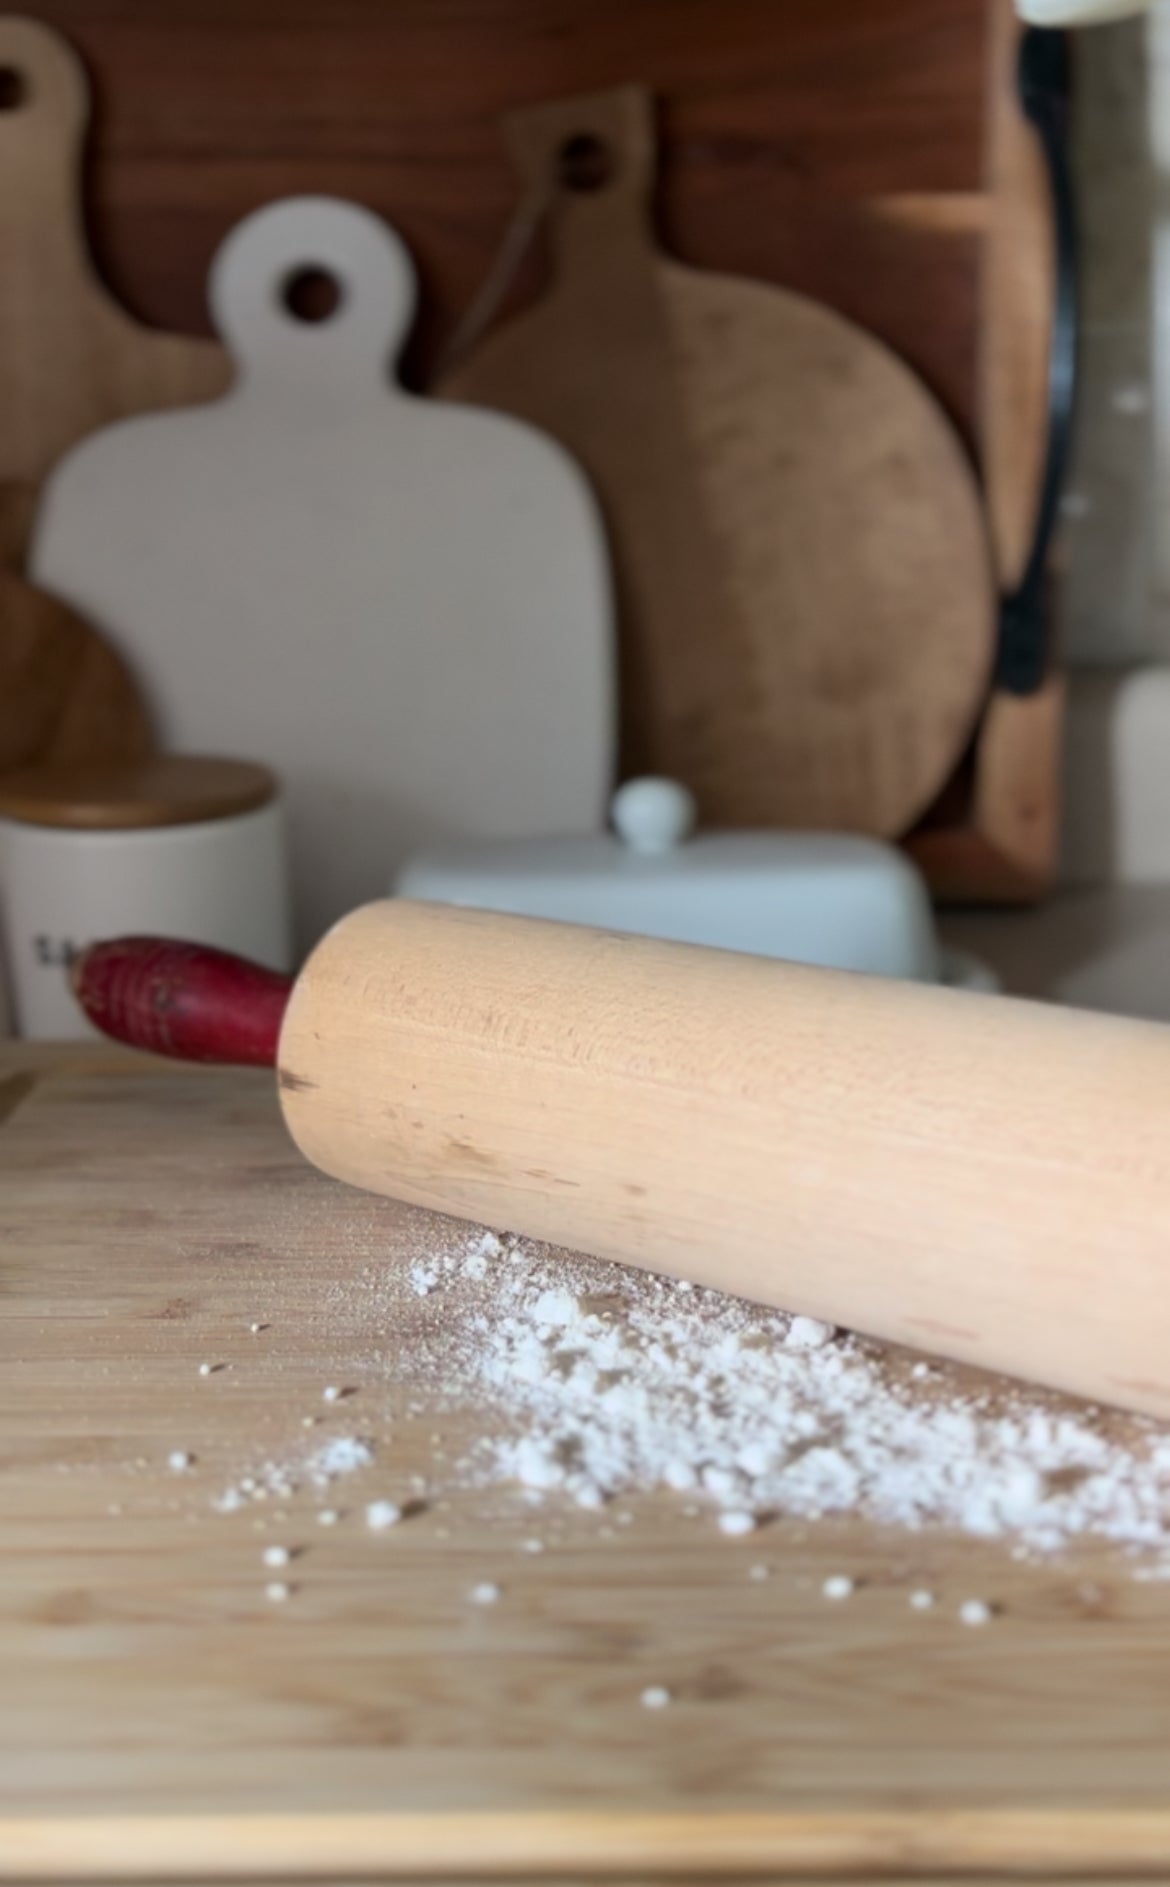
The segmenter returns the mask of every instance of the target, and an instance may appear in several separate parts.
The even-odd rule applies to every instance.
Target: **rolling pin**
[[[281,1108],[294,1141],[311,1162],[341,1180],[432,1209],[674,1276],[1103,1401],[1170,1416],[1170,1029],[1157,1025],[499,914],[396,900],[363,907],[331,929],[294,983],[195,947],[136,940],[96,945],[74,964],[74,985],[89,1015],[120,1040],[197,1058],[276,1061]]]

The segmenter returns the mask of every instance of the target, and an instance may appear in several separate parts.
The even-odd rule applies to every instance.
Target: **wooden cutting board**
[[[87,440],[49,482],[33,554],[37,578],[108,630],[142,675],[167,744],[192,751],[248,754],[273,766],[289,787],[294,873],[302,935],[311,939],[351,906],[385,892],[402,858],[425,841],[454,837],[589,832],[601,823],[610,778],[611,642],[608,564],[597,510],[582,476],[558,446],[511,419],[420,402],[387,381],[387,363],[406,333],[414,307],[414,275],[404,247],[379,219],[344,202],[310,197],[268,207],[239,224],[218,255],[210,284],[214,315],[240,370],[230,395],[207,408],[131,422]],[[341,303],[326,320],[300,320],[281,299],[284,285],[316,268],[341,287]]]
[[[0,776],[13,769],[39,765],[83,765],[138,759],[151,750],[152,733],[145,707],[131,674],[110,644],[63,602],[30,584],[0,562]]]
[[[0,129],[0,538],[6,502],[24,487],[37,487],[59,455],[87,432],[129,414],[207,399],[225,388],[230,374],[227,358],[215,343],[149,330],[132,319],[111,297],[98,279],[85,246],[80,193],[82,148],[89,115],[88,89],[81,63],[64,37],[31,18],[0,16],[0,71],[5,75]]]
[[[21,575],[38,486],[60,454],[88,431],[128,414],[206,399],[225,388],[230,372],[224,352],[213,343],[149,330],[130,318],[101,285],[86,249],[81,204],[81,159],[89,112],[88,88],[81,64],[65,38],[33,19],[0,15],[0,566],[0,767],[131,759],[150,749],[149,717],[132,675],[116,649],[76,613],[24,581]]]
[[[632,87],[542,106],[513,116],[507,127],[530,215],[544,203],[553,241],[553,279],[540,302],[480,343],[442,382],[445,396],[494,406],[541,424],[578,455],[602,498],[617,568],[623,653],[624,769],[664,772],[687,783],[708,823],[840,827],[890,836],[902,833],[935,796],[970,735],[989,673],[994,625],[993,583],[978,494],[955,431],[913,374],[881,344],[824,307],[770,286],[685,269],[654,250],[648,220],[654,146],[647,93]]]
[[[1024,575],[1032,548],[1049,443],[1050,363],[1057,289],[1057,262],[1052,189],[1040,140],[1021,103],[1019,80],[1022,29],[1012,0],[989,0],[988,19],[989,55],[987,177],[989,220],[983,247],[980,343],[980,440],[983,480],[999,585],[1005,595],[1014,591]],[[1036,691],[1022,695],[996,685],[988,698],[959,799],[912,837],[908,848],[936,896],[949,903],[1033,902],[1051,888],[1059,860],[1064,681],[1054,653],[1049,671]]]
[[[816,1879],[1163,1878],[1170,1873],[1170,1592],[1106,1556],[1029,1568],[1000,1546],[844,1524],[772,1525],[746,1541],[726,1540],[678,1498],[623,1500],[606,1539],[596,1515],[507,1505],[442,1484],[488,1418],[394,1389],[395,1361],[434,1324],[425,1298],[391,1328],[363,1315],[371,1277],[410,1263],[445,1237],[444,1222],[332,1183],[299,1161],[279,1124],[270,1075],[170,1068],[110,1051],[9,1045],[0,1056],[0,1179],[5,1223],[0,1376],[0,1879],[305,1879]],[[296,1444],[305,1412],[323,1418],[315,1434],[370,1433],[377,1462],[338,1486],[219,1514],[209,1502],[246,1460],[263,1461]],[[431,1477],[426,1508],[386,1535],[365,1529],[363,1503],[398,1491],[415,1471]],[[995,1600],[1002,1612],[983,1632],[958,1627],[954,1607],[971,1594]],[[305,1548],[283,1573],[264,1569],[260,1552],[275,1539]],[[845,1571],[859,1582],[848,1604],[827,1604],[822,1580]],[[489,1579],[503,1588],[497,1606],[468,1605],[468,1588]],[[906,1593],[920,1583],[939,1594],[932,1614],[912,1613]],[[639,1695],[656,1683],[674,1692],[669,1709],[646,1711]],[[273,1576],[297,1588],[282,1606],[262,1596]],[[312,1519],[326,1498],[343,1516],[327,1530]],[[167,1470],[174,1449],[197,1457],[186,1474]],[[331,1382],[352,1392],[340,1405],[321,1400]]]

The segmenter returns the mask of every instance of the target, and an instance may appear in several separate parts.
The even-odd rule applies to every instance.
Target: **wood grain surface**
[[[900,359],[824,305],[759,282],[683,267],[656,247],[652,231],[655,158],[652,100],[641,87],[625,86],[515,112],[504,126],[526,204],[544,195],[554,278],[540,301],[482,337],[439,383],[444,397],[498,409],[544,428],[578,458],[598,491],[614,561],[623,659],[623,771],[677,777],[692,791],[705,824],[855,830],[897,838],[927,809],[967,746],[990,675],[994,626],[992,573],[977,484],[960,442],[938,405]],[[595,175],[574,176],[572,153],[592,149]]]
[[[487,268],[514,197],[514,181],[496,129],[502,113],[542,98],[639,79],[662,97],[662,239],[691,263],[776,280],[825,299],[902,351],[961,422],[974,431],[976,311],[982,166],[984,0],[683,0],[395,0],[234,0],[230,8],[185,0],[28,0],[24,10],[68,33],[89,68],[98,103],[89,192],[90,230],[105,278],[137,316],[164,328],[210,333],[203,287],[213,251],[235,220],[272,197],[308,191],[351,197],[391,219],[419,261],[426,293],[412,369],[422,377]]]
[[[1049,400],[1049,355],[1056,294],[1055,232],[1049,178],[1041,143],[1022,106],[1017,85],[1021,29],[1011,0],[988,0],[990,54],[986,162],[989,215],[982,275],[983,322],[980,352],[980,439],[986,497],[999,578],[1004,591],[1013,589],[1022,578],[1031,551],[1045,465]]]
[[[349,1],[326,7],[321,0],[235,0],[230,10],[174,0],[162,11],[145,0],[30,0],[29,12],[68,34],[87,65],[97,104],[86,188],[88,230],[101,273],[134,316],[163,328],[210,334],[204,287],[212,253],[237,218],[276,195],[323,189],[354,198],[392,218],[420,262],[424,306],[406,364],[408,383],[427,384],[442,346],[487,270],[513,199],[514,183],[497,128],[500,115],[542,97],[641,79],[660,97],[659,233],[669,250],[688,263],[778,282],[822,299],[891,344],[922,376],[975,446],[977,435],[981,263],[989,206],[984,169],[987,0],[784,0],[686,0],[540,0]],[[542,276],[537,260],[516,281],[512,306],[531,300]]]
[[[304,1493],[280,1504],[288,1521],[260,1533],[271,1506],[217,1515],[208,1502],[246,1459],[291,1447],[305,1412],[326,1414],[318,1434],[358,1431],[413,1333],[406,1325],[340,1341],[337,1310],[365,1266],[397,1266],[444,1234],[443,1223],[334,1185],[300,1163],[281,1133],[267,1076],[169,1069],[111,1051],[10,1046],[0,1064],[20,1091],[0,1133],[0,1554],[0,1878],[292,1879],[859,1878],[1164,1877],[1170,1870],[1170,1594],[1099,1553],[1028,1569],[998,1546],[849,1525],[773,1526],[746,1542],[728,1541],[669,1499],[628,1501],[633,1523],[605,1541],[589,1518],[541,1512],[544,1554],[519,1552],[532,1517],[454,1491],[385,1536],[370,1535],[354,1510],[417,1468],[434,1475],[436,1443],[453,1459],[482,1418],[402,1412],[374,1467],[328,1496],[345,1514],[334,1530],[311,1527]],[[274,1537],[305,1543],[286,1605],[264,1600],[260,1548]],[[984,1632],[958,1628],[955,1606],[974,1594],[1001,1608]],[[846,1570],[859,1582],[848,1605],[826,1605],[821,1580]],[[489,1578],[504,1588],[496,1607],[468,1606],[468,1586]],[[926,1582],[940,1595],[933,1614],[911,1614],[906,1590]],[[641,1688],[661,1682],[675,1693],[668,1711],[643,1710]],[[330,1415],[320,1397],[330,1380],[355,1392]],[[198,1457],[188,1475],[167,1472],[172,1449]]]
[[[984,263],[980,356],[981,392],[981,459],[1000,588],[1008,592],[1021,580],[1031,551],[1048,448],[1049,358],[1056,299],[1056,254],[1051,188],[1039,139],[1023,110],[1017,87],[1020,30],[1010,0],[992,0],[988,132],[988,184],[991,213]],[[1054,646],[1050,673],[1041,687],[1026,697],[995,689],[988,703],[975,756],[972,823],[986,843],[992,870],[1021,897],[1034,899],[1052,887],[1059,856],[1064,689]],[[977,879],[965,888],[969,899],[987,895],[988,886]],[[1050,636],[1055,626],[1056,598],[1050,599]]]
[[[297,1145],[318,1168],[348,1182],[474,1221],[497,1214],[510,1229],[1082,1396],[1170,1420],[1163,1285],[1170,1232],[1170,1029],[1055,1007],[456,906],[391,899],[348,914],[313,951],[288,1000],[278,1047],[281,1110]]]
[[[184,825],[235,816],[258,808],[270,802],[277,789],[273,774],[255,763],[208,757],[162,755],[119,765],[45,767],[0,777],[0,815],[36,825],[105,830]]]
[[[979,457],[999,587],[1005,594],[1019,582],[1028,559],[1037,515],[1048,435],[1048,363],[1055,302],[1055,247],[1050,186],[1039,139],[1022,108],[1016,81],[1021,30],[1012,0],[989,0],[985,239],[981,267],[979,342]],[[1058,860],[1064,688],[1056,663],[1040,688],[1028,696],[993,688],[964,768],[946,802],[910,841],[909,849],[940,901],[1031,903],[1051,888]]]
[[[603,1879],[607,1887],[694,1887],[696,1879],[717,1884],[750,1878],[754,1887],[856,1887],[860,1879],[879,1879],[888,1887],[943,1887],[961,1877],[963,1887],[1022,1887],[1025,1881],[1035,1881],[1036,1875],[968,1873],[944,1876],[933,1869],[927,1874],[904,1871],[842,1875],[835,1869],[830,1873],[785,1872],[712,1873],[708,1864],[700,1857],[692,1874],[677,1866],[668,1872],[632,1875],[625,1871],[587,1874],[523,1870],[507,1877],[528,1887],[595,1887]],[[371,1879],[382,1881],[392,1877],[383,1866],[372,1874],[338,1876],[331,1868],[325,1879],[328,1887],[370,1887]],[[254,1882],[258,1875],[241,1875],[236,1854],[229,1857],[228,1873],[215,1872],[216,1887],[243,1887],[244,1880]],[[468,1875],[438,1875],[428,1872],[423,1876],[416,1871],[412,1879],[425,1879],[428,1887],[467,1887]],[[1163,1876],[1143,1874],[1140,1878],[1127,1872],[1125,1876],[1109,1875],[1110,1887],[1148,1887]],[[1046,1887],[1082,1887],[1088,1875],[1052,1874],[1045,1869],[1042,1878]],[[272,1887],[289,1887],[294,1877],[284,1868],[273,1874],[266,1868],[261,1876]],[[161,1875],[155,1872],[155,1887],[167,1887]],[[46,1879],[53,1876],[40,1872],[24,1878]]]
[[[5,568],[0,553],[0,779],[13,768],[136,761],[150,752],[153,738],[148,712],[133,676],[110,642],[65,603],[24,580],[14,568]]]
[[[89,112],[88,89],[82,64],[69,43],[35,19],[0,16],[0,71],[7,75],[0,117],[0,246],[5,262],[0,284],[0,403],[5,417],[0,439],[0,489],[10,494],[38,485],[61,452],[92,428],[143,410],[207,399],[225,388],[229,372],[224,354],[209,342],[145,328],[114,301],[96,275],[86,245],[80,202],[82,150]],[[6,542],[15,535],[10,519],[3,528]]]
[[[1055,669],[1034,694],[1018,696],[1004,690],[994,690],[986,706],[962,788],[965,805],[952,819],[923,825],[907,841],[908,851],[925,876],[935,900],[945,905],[1024,905],[1036,903],[1051,888],[1058,857],[1060,831],[1061,757],[1066,691],[1064,673]]]

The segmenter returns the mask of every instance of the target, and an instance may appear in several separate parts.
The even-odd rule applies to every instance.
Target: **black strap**
[[[1047,563],[1068,458],[1077,378],[1078,300],[1076,215],[1068,155],[1070,60],[1066,33],[1030,26],[1021,37],[1017,83],[1023,108],[1041,141],[1048,172],[1056,240],[1056,292],[1049,360],[1047,449],[1032,546],[1020,582],[1001,600],[995,685],[1017,694],[1035,693],[1043,681],[1048,664]]]

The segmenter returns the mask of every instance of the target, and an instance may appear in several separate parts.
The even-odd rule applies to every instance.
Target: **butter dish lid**
[[[585,924],[831,967],[934,981],[939,976],[939,957],[931,907],[922,878],[905,854],[881,841],[854,834],[786,831],[694,832],[694,806],[686,790],[672,781],[641,778],[620,788],[610,809],[615,832],[559,839],[473,842],[433,848],[408,860],[394,883],[397,895]]]

